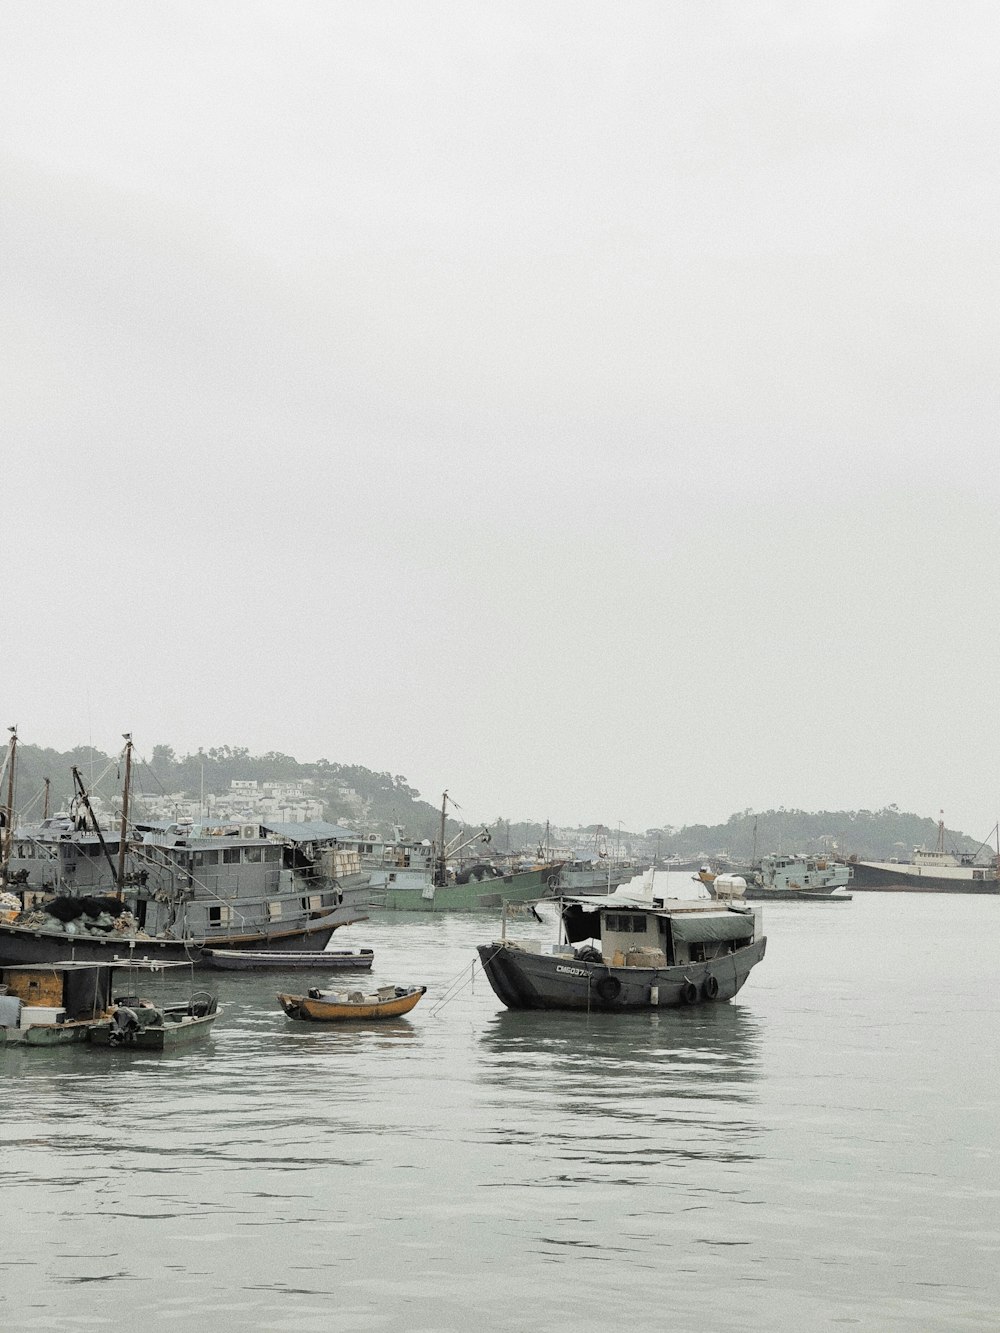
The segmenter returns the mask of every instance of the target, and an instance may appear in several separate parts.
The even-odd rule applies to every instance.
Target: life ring
[[[702,993],[705,999],[709,1000],[713,1000],[717,998],[719,991],[719,983],[717,978],[713,975],[707,975],[702,986]]]
[[[607,1002],[612,1002],[618,998],[622,988],[621,983],[617,977],[610,975],[606,975],[596,982],[595,991],[601,999]]]
[[[698,987],[692,981],[685,981],[682,985],[680,992],[680,1000],[686,1005],[694,1004],[698,998]]]
[[[557,872],[549,875],[546,882],[548,887],[551,889],[557,888],[559,884],[559,876]]]

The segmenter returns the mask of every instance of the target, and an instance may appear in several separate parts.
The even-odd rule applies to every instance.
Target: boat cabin
[[[561,914],[566,944],[577,944],[587,940],[599,941],[603,960],[611,966],[661,967],[708,961],[733,952],[751,943],[755,937],[755,914],[744,908],[679,902],[669,908],[603,900],[572,899],[562,901]]]
[[[67,961],[49,964],[13,964],[0,969],[0,1026],[23,1029],[34,1024],[54,1024],[95,1019],[107,1010],[111,997],[111,967]]]

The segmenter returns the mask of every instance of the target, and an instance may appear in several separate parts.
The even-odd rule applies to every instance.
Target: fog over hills
[[[320,759],[306,763],[276,751],[253,755],[247,748],[224,746],[178,756],[168,744],[157,744],[147,759],[135,755],[133,770],[132,813],[134,818],[196,818],[213,810],[244,808],[249,816],[263,795],[285,804],[286,818],[322,817],[360,832],[389,836],[397,826],[407,838],[435,838],[440,828],[441,793],[427,800],[403,776]],[[935,847],[939,836],[938,819],[889,807],[874,811],[866,809],[810,812],[794,808],[760,811],[745,809],[716,824],[663,825],[633,830],[616,821],[603,823],[584,810],[577,825],[548,826],[544,811],[517,820],[504,812],[469,811],[449,798],[447,830],[487,825],[498,851],[542,847],[615,852],[642,857],[698,857],[727,854],[739,859],[771,851],[817,851],[842,857],[905,857],[916,846]],[[76,766],[89,790],[109,814],[120,807],[121,759],[85,745],[63,752],[20,743],[17,749],[15,809],[22,823],[40,819],[44,808],[45,780],[49,778],[49,811],[68,807],[72,797],[71,769]],[[945,828],[944,839],[947,849],[975,850],[994,839],[990,830],[968,832]],[[6,804],[8,780],[5,773],[0,804]]]

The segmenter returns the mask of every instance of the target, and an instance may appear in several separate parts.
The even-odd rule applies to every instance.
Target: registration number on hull
[[[580,977],[587,977],[589,974],[587,970],[582,968],[571,967],[563,965],[557,965],[555,971],[559,973]]]

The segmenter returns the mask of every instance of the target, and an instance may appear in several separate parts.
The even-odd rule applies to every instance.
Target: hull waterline
[[[36,962],[54,962],[69,958],[80,962],[111,963],[115,958],[146,957],[160,961],[201,962],[203,948],[225,948],[296,952],[323,949],[339,926],[364,918],[351,909],[338,908],[293,931],[276,931],[239,935],[227,935],[195,941],[124,935],[112,932],[101,937],[0,922],[0,965]]]

